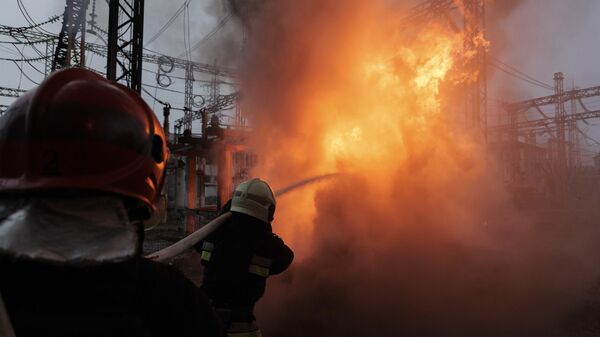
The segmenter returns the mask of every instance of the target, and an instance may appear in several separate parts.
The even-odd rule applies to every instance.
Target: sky
[[[600,85],[600,66],[598,62],[600,51],[600,0],[489,0],[487,19],[488,38],[490,42],[490,55],[495,59],[510,65],[537,80],[552,85],[553,73],[560,71],[565,74],[565,85],[568,89],[573,85],[580,88]],[[489,122],[495,124],[502,113],[501,102],[509,102],[553,94],[552,91],[522,81],[494,68],[489,68]],[[241,30],[235,20],[228,20],[222,29],[204,42],[191,55],[192,60],[203,63],[234,66],[237,58],[241,52]],[[189,0],[189,42],[193,46],[213,30],[226,15],[224,0]],[[146,0],[144,36],[147,42],[177,11],[185,0],[162,1],[158,0]],[[183,71],[171,72],[173,84],[166,89],[156,88],[156,64],[145,64],[143,76],[148,91],[161,100],[169,102],[173,107],[183,107],[183,80],[174,77],[183,77]],[[185,57],[185,33],[184,15],[180,15],[162,35],[146,47],[169,55]],[[41,22],[54,15],[63,13],[65,0],[21,0],[34,22]],[[21,75],[16,63],[0,60],[0,67],[3,75],[0,79],[0,86],[29,89],[36,84]],[[28,26],[27,22],[19,10],[16,0],[1,0],[0,24],[14,26]],[[107,0],[96,0],[99,26],[106,27]],[[11,44],[0,43],[0,58],[20,58],[19,54]],[[582,130],[589,130],[591,136],[600,140],[599,121],[591,120],[588,125],[581,123]],[[18,64],[32,80],[38,82],[43,76],[27,64]],[[103,70],[105,61],[96,55],[89,54],[86,59],[97,69]],[[208,94],[208,83],[195,82],[194,94],[203,95]],[[144,97],[160,116],[161,105],[144,92]],[[584,101],[588,107],[600,109],[600,97]],[[48,31],[56,33],[60,32],[60,21],[43,27]],[[28,57],[36,57],[35,50],[26,47],[22,52]],[[586,151],[587,160],[600,150],[597,146]],[[226,83],[221,89],[224,94],[235,89]],[[197,74],[196,79],[210,81],[210,76]],[[97,37],[88,35],[87,41],[102,43]],[[10,104],[12,99],[0,97],[0,104]],[[43,72],[43,63],[34,63],[37,68]],[[173,118],[180,118],[181,112],[173,111]],[[10,41],[10,37],[2,37],[0,41]],[[532,114],[529,118],[539,118]]]

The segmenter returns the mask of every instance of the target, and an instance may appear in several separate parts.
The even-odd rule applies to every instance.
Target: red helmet
[[[64,190],[85,190],[109,192],[135,198],[154,208],[162,187],[168,155],[164,133],[153,112],[137,93],[124,86],[107,80],[89,70],[70,68],[52,74],[35,89],[28,92],[15,101],[0,119],[0,194],[29,193]]]

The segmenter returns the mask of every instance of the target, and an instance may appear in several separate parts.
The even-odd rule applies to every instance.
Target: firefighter
[[[232,337],[237,336],[251,337],[262,336],[256,324],[253,312],[255,304],[264,294],[267,278],[271,275],[279,274],[288,268],[293,259],[293,252],[272,230],[271,223],[274,216],[276,202],[273,192],[267,183],[259,179],[253,179],[242,183],[237,187],[231,200],[225,208],[230,210],[232,214],[231,218],[203,241],[197,244],[196,249],[201,253],[201,262],[204,268],[202,289],[206,291],[218,315],[227,329],[228,335]]]
[[[204,292],[173,268],[142,258],[143,222],[154,212],[159,201],[168,155],[165,136],[156,117],[139,95],[126,87],[106,80],[91,71],[73,68],[53,73],[37,87],[14,102],[0,119],[0,276],[0,294],[16,336],[226,336]]]

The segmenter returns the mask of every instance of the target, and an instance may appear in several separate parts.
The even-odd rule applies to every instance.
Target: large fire
[[[515,216],[503,186],[479,147],[457,122],[463,120],[462,99],[455,85],[478,75],[463,73],[465,59],[473,55],[464,49],[463,36],[439,25],[403,28],[400,23],[405,13],[388,0],[283,0],[266,2],[251,20],[242,75],[243,107],[256,133],[252,143],[262,161],[254,174],[267,180],[276,188],[307,177],[334,172],[342,173],[338,178],[279,198],[273,229],[291,245],[297,255],[291,271],[270,283],[267,295],[259,308],[259,322],[269,335],[362,336],[532,336],[561,313],[564,302],[548,300],[548,293],[560,293],[564,283],[572,289],[581,286],[584,280],[560,272],[547,248],[531,244],[526,218]],[[560,263],[579,264],[578,257],[586,252],[582,247]]]
[[[323,21],[317,23],[328,26],[325,31],[309,35],[297,30],[295,38],[306,40],[308,50],[285,49],[278,51],[284,53],[297,51],[301,55],[281,55],[281,63],[273,64],[272,83],[256,86],[256,75],[252,76],[252,87],[247,95],[251,101],[246,103],[246,109],[250,111],[260,135],[256,140],[263,162],[255,174],[270,180],[276,187],[311,175],[334,172],[359,175],[384,198],[394,189],[393,182],[400,169],[408,164],[415,165],[431,156],[434,151],[449,151],[454,156],[466,144],[450,145],[446,140],[453,137],[443,122],[451,119],[442,112],[440,100],[441,86],[444,81],[457,82],[463,49],[462,35],[436,25],[428,25],[408,38],[396,20],[398,13],[393,15],[385,14],[376,5],[347,5],[363,12],[353,13],[360,16],[360,23],[349,27],[348,17],[337,18],[344,22]],[[277,216],[277,223],[285,224],[278,230],[299,248],[299,258],[304,258],[303,249],[311,240],[306,237],[312,230],[314,211],[314,194],[318,188],[295,195],[292,203],[282,201]],[[448,169],[445,162],[437,167],[442,175]],[[303,24],[291,18],[289,24]],[[387,18],[389,23],[383,23],[381,17]],[[342,36],[334,33],[344,29]],[[284,84],[277,82],[290,80]]]
[[[424,32],[413,45],[393,48],[389,50],[377,50],[361,59],[348,70],[351,76],[347,95],[327,95],[314,97],[316,102],[322,102],[323,106],[316,112],[316,116],[329,116],[323,135],[323,148],[328,170],[354,171],[358,170],[364,173],[374,173],[391,174],[385,170],[393,169],[412,152],[419,152],[422,146],[429,146],[436,142],[436,125],[440,116],[440,85],[454,65],[457,52],[461,46],[458,35],[445,34],[440,29]],[[373,50],[365,45],[365,50]]]

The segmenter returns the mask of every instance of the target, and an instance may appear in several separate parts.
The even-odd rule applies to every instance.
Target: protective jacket
[[[223,336],[206,297],[198,288],[182,275],[171,267],[141,258],[132,258],[118,263],[105,263],[93,266],[79,267],[56,265],[39,261],[19,259],[15,260],[3,255],[0,259],[0,289],[16,335],[20,337],[35,336],[129,336]]]
[[[196,249],[201,253],[204,269],[202,289],[206,291],[214,306],[218,311],[230,310],[230,317],[224,317],[225,325],[229,322],[250,322],[254,320],[253,311],[255,303],[263,296],[267,277],[284,272],[293,260],[293,252],[278,236],[273,233],[270,224],[244,214],[232,212],[232,218],[203,241],[196,245]]]
[[[49,337],[56,336],[224,336],[224,331],[205,294],[183,275],[173,268],[141,257],[138,246],[139,239],[134,225],[130,223],[120,198],[112,196],[46,197],[0,199],[0,291],[16,337],[39,336]]]

